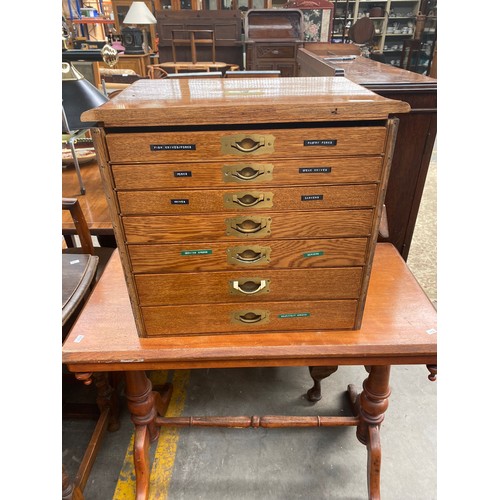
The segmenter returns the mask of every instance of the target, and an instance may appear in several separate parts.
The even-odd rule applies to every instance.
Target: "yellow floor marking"
[[[149,500],[167,499],[169,486],[172,476],[180,430],[179,428],[162,427],[160,432],[154,460],[151,471]],[[179,370],[174,372],[172,383],[173,383],[173,394],[165,416],[173,417],[181,415],[184,407],[187,389],[190,374],[189,370]]]
[[[179,429],[174,428],[162,427],[160,433],[151,470],[149,500],[164,499],[168,498],[168,490],[173,470],[179,433]],[[134,435],[132,435],[125,457],[114,494],[113,500],[133,500],[135,496],[135,476],[133,458]],[[173,394],[165,416],[180,416],[183,411],[190,371],[188,370],[173,371]],[[168,379],[168,370],[158,372],[152,372],[148,375],[154,386],[164,384]]]

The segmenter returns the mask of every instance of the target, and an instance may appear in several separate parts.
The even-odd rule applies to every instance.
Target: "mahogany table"
[[[162,337],[158,338],[140,338],[136,331],[120,261],[117,252],[113,256],[80,317],[63,346],[63,363],[81,379],[89,381],[92,372],[111,371],[125,371],[127,403],[135,426],[136,499],[148,498],[149,478],[148,452],[151,442],[158,437],[160,426],[287,427],[356,426],[357,439],[367,447],[368,495],[370,499],[380,498],[380,479],[381,451],[379,431],[390,396],[390,365],[425,364],[430,370],[429,380],[435,380],[437,369],[436,311],[394,247],[386,242],[377,245],[361,330],[322,331],[275,333]],[[332,373],[337,365],[360,365],[366,367],[368,374],[360,394],[350,385],[348,389],[354,416],[343,417],[277,416],[194,417],[163,417],[171,392],[171,386],[162,394],[153,391],[145,370],[281,366],[309,366],[315,382],[309,393],[311,400],[320,397],[320,381],[325,374]]]

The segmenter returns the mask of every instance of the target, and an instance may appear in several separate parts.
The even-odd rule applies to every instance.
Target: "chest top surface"
[[[98,122],[101,126],[110,127],[171,126],[245,123],[250,124],[268,123],[346,121],[386,119],[390,114],[410,112],[408,103],[385,98],[343,77],[282,77],[284,78],[202,79],[138,80],[116,97],[100,106],[84,113],[82,120]]]

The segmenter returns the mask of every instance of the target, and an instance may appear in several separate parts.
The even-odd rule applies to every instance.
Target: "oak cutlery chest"
[[[139,336],[143,337],[213,333],[289,332],[355,329],[360,327],[398,122],[390,115],[409,111],[408,104],[380,97],[344,78],[314,78],[171,80],[139,80],[111,101],[83,115],[100,125],[92,131]]]

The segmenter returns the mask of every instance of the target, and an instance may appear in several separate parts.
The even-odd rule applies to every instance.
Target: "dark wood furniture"
[[[243,64],[243,20],[242,13],[238,10],[199,11],[191,10],[162,10],[156,12],[157,23],[156,27],[159,39],[158,45],[159,51],[159,63],[170,63],[174,61],[172,46],[172,30],[208,30],[214,32],[216,60],[221,61],[229,65],[236,65],[241,68]],[[176,49],[176,57],[178,61],[191,61],[191,47],[187,45]],[[199,47],[197,51],[199,61],[210,61],[212,56],[211,46]]]
[[[88,379],[93,372],[110,371],[125,371],[128,404],[135,427],[135,461],[137,484],[136,498],[146,499],[149,483],[149,446],[158,436],[160,426],[215,425],[245,427],[263,426],[267,427],[337,425],[355,425],[358,439],[367,446],[368,456],[367,466],[369,498],[380,498],[380,472],[381,462],[380,429],[390,396],[389,378],[391,365],[424,364],[431,370],[430,379],[435,379],[437,358],[436,329],[436,311],[395,249],[389,244],[377,244],[363,323],[361,330],[292,332],[141,338],[137,333],[120,260],[115,254],[63,347],[62,359],[70,371],[79,374],[80,379]],[[354,402],[354,416],[332,417],[182,417],[171,419],[161,417],[159,410],[164,410],[165,401],[153,392],[144,370],[280,366],[334,367],[340,365],[363,365],[369,367],[369,374],[363,385],[363,392]],[[398,467],[413,467],[410,462]],[[354,395],[353,387],[349,387],[349,394]]]
[[[408,103],[411,107],[410,113],[398,116],[400,120],[399,128],[385,202],[387,209],[389,236],[385,241],[391,242],[406,260],[408,255],[437,130],[437,80],[363,57],[343,61],[327,60],[336,54],[345,55],[342,44],[308,44],[298,50],[299,76],[334,76],[336,67],[344,69],[345,77],[385,97],[401,100]]]
[[[62,196],[70,198],[77,198],[84,217],[87,223],[91,235],[95,235],[107,246],[116,247],[115,239],[107,202],[103,189],[97,161],[94,160],[81,166],[81,170],[82,178],[87,188],[85,196],[80,196],[80,186],[72,166],[69,166],[62,169]],[[62,216],[62,232],[69,246],[73,246],[73,238],[77,233],[71,214],[67,211],[63,211]]]
[[[388,115],[408,111],[407,103],[385,99],[343,78],[262,78],[229,80],[172,81],[139,80],[113,100],[85,114],[85,118],[100,123],[101,127],[93,130],[118,245],[122,256],[139,334],[143,336],[360,328],[397,125]]]
[[[246,50],[246,70],[279,70],[282,76],[297,76],[297,65],[296,60],[298,47],[302,46],[304,37],[304,27],[302,10],[294,9],[254,9],[248,11],[244,22]]]
[[[99,257],[81,253],[73,255],[67,254],[62,254],[62,324],[63,327],[84,300],[87,293],[91,289],[96,274]]]
[[[69,213],[75,226],[80,246],[76,248],[63,249],[62,260],[62,341],[66,338],[111,256],[114,249],[101,249],[101,257],[97,256],[86,221],[77,199],[62,199],[62,211]],[[106,430],[114,431],[119,428],[119,415],[118,400],[113,387],[106,372],[98,372],[94,377],[97,390],[97,405],[83,402],[73,397],[74,377],[69,378],[67,373],[63,375],[62,393],[63,397],[63,402],[62,406],[63,418],[95,418],[97,422],[73,481],[63,468],[62,495],[63,499],[69,499],[83,498],[83,492]]]

